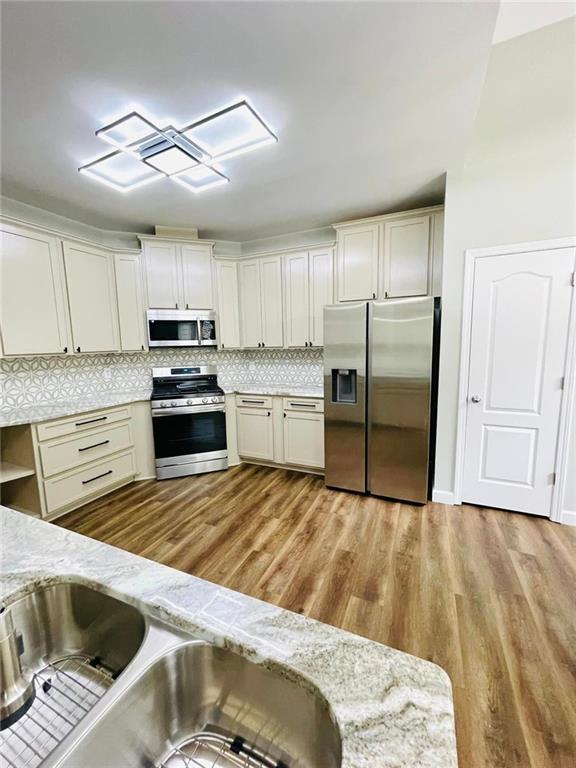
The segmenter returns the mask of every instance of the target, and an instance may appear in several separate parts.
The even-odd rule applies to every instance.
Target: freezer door
[[[434,316],[434,299],[429,297],[371,302],[369,312],[369,337],[371,341],[369,353],[368,432],[368,490],[373,494],[416,503],[426,503],[428,487],[428,467]]]
[[[366,409],[367,303],[363,302],[324,307],[324,379],[325,401],[325,481],[327,486],[362,492],[366,491]]]

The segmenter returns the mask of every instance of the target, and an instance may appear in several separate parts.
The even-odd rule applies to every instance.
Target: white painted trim
[[[564,511],[559,522],[566,525],[576,526],[576,511]]]
[[[332,224],[333,228],[337,230],[342,228],[381,222],[413,215],[415,216],[429,214],[444,211],[444,204],[413,209],[404,209],[374,216],[340,222]]]
[[[454,504],[462,504],[463,469],[464,465],[469,364],[472,323],[472,311],[475,263],[478,258],[527,252],[552,250],[576,247],[576,237],[567,237],[548,240],[527,242],[486,248],[470,249],[465,250],[465,269],[463,294],[461,341],[460,351],[456,450],[455,455]],[[550,513],[551,519],[561,522],[575,514],[569,511],[562,512],[561,507],[566,484],[571,419],[572,411],[575,406],[576,372],[576,303],[573,293],[568,338],[564,393],[560,415],[558,447],[555,467],[557,480]]]
[[[432,496],[432,501],[436,503],[451,505],[455,505],[456,503],[454,492],[450,491],[438,489],[433,489]]]

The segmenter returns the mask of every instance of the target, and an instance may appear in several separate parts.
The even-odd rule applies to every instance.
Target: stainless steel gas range
[[[175,368],[154,368],[151,406],[157,479],[165,479],[227,469],[228,465],[226,436],[225,397],[223,390],[218,386],[215,366],[188,366]]]

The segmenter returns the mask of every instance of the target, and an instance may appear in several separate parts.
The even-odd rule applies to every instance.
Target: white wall
[[[443,283],[443,313],[439,391],[438,429],[435,489],[449,496],[453,491],[464,256],[465,249],[576,235],[576,199],[575,184],[576,152],[576,20],[569,19],[500,44],[493,47],[471,146],[464,169],[447,172]],[[564,509],[576,510],[576,480],[572,480],[566,494]],[[573,433],[572,467],[576,465],[576,423]]]

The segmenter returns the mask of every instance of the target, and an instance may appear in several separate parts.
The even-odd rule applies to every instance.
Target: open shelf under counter
[[[21,466],[5,461],[0,461],[0,484],[9,482],[26,477],[31,476],[35,474],[35,470],[30,468]]]

